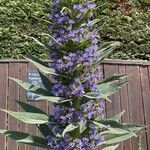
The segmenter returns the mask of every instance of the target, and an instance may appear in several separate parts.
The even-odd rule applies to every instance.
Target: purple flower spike
[[[88,99],[84,94],[91,92],[95,92],[100,93],[100,89],[98,89],[97,84],[101,76],[93,66],[93,65],[99,56],[97,56],[98,46],[97,47],[98,39],[98,34],[95,30],[92,21],[94,18],[92,10],[96,8],[96,4],[92,0],[78,1],[71,1],[68,10],[67,8],[68,6],[61,0],[54,0],[52,3],[52,10],[50,18],[51,20],[50,33],[58,42],[54,41],[56,40],[50,42],[50,57],[53,62],[51,66],[56,72],[59,76],[52,75],[52,81],[50,88],[50,93],[54,96],[61,97],[63,101],[63,99],[70,100],[70,102],[55,104],[55,108],[49,116],[51,117],[56,124],[49,125],[50,130],[57,136],[51,135],[47,137],[48,141],[48,145],[49,149],[60,150],[90,150],[95,147],[104,140],[103,136],[99,135],[101,128],[99,128],[95,125],[88,121],[97,117],[103,118],[104,116],[105,103],[100,100],[94,99]],[[65,133],[63,138],[57,138],[61,136],[65,128],[70,124],[75,125],[81,123],[82,121],[84,125],[83,132],[79,135],[73,136],[74,132],[69,132]],[[59,41],[62,45],[58,44]],[[62,9],[65,7],[67,9]]]

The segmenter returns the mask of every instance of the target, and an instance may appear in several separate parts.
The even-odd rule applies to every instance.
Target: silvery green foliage
[[[50,27],[51,39],[50,48],[50,56],[52,61],[50,67],[49,65],[34,57],[26,59],[36,66],[40,74],[44,87],[45,88],[36,87],[36,86],[17,79],[11,78],[26,90],[39,95],[39,97],[34,101],[46,100],[54,103],[55,107],[54,111],[49,114],[47,114],[41,110],[30,105],[22,101],[16,101],[26,112],[16,112],[5,110],[1,110],[25,123],[37,125],[36,126],[43,136],[39,137],[19,132],[13,131],[0,130],[1,133],[14,139],[18,142],[48,149],[59,150],[90,150],[102,145],[108,145],[104,150],[115,149],[119,146],[109,146],[111,144],[119,143],[132,137],[136,136],[137,132],[141,130],[143,126],[132,124],[125,124],[120,122],[120,119],[123,114],[123,112],[112,118],[105,119],[104,112],[105,108],[104,99],[110,101],[109,96],[113,94],[127,82],[121,79],[125,79],[128,75],[116,74],[103,80],[100,80],[100,73],[96,69],[105,57],[109,55],[119,43],[117,42],[113,43],[109,43],[99,46],[97,31],[92,27],[100,20],[94,19],[94,13],[96,9],[96,4],[90,0],[56,0],[51,4],[52,10],[51,16],[50,18],[52,23]],[[52,82],[46,75],[50,75],[53,80]]]

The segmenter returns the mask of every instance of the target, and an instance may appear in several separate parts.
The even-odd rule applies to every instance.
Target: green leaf
[[[40,100],[46,100],[52,102],[58,103],[62,103],[70,101],[71,100],[65,100],[63,99],[65,98],[61,97],[47,96],[41,96],[36,99],[37,101]]]
[[[45,33],[42,33],[38,35],[47,36],[48,37],[59,45],[59,46],[64,47],[64,45],[57,41],[54,37],[49,34]]]
[[[124,138],[124,135],[133,134],[131,135],[136,137],[137,136],[136,133],[137,133],[145,127],[141,125],[131,124],[124,124],[117,121],[111,120],[105,119],[107,120],[93,121],[94,125],[95,124],[100,128],[106,129],[107,130],[102,130],[104,131],[100,132],[100,135],[102,135],[106,134],[115,136],[115,134],[117,138],[118,136],[116,135],[123,135]]]
[[[27,91],[30,92],[40,95],[48,96],[51,94],[45,89],[41,88],[29,83],[23,81],[18,79],[13,78],[9,78],[12,80],[16,82],[17,83]]]
[[[77,125],[69,124],[64,130],[62,134],[63,138],[64,136],[67,132],[70,132],[78,128],[80,126]]]
[[[105,83],[98,85],[98,89],[100,90],[100,98],[102,98],[106,99],[107,98],[116,92],[121,88],[128,82],[126,81],[117,81],[115,82],[111,82]]]
[[[47,65],[37,58],[32,56],[33,57],[30,56],[31,59],[27,58],[26,59],[30,62],[34,64],[37,68],[38,69],[42,72],[46,74],[55,75],[59,75],[57,74],[56,74],[55,70],[51,68]]]
[[[101,145],[104,144],[113,144],[122,142],[129,139],[133,137],[135,137],[135,133],[131,132],[130,133],[117,135],[115,134],[111,134],[107,135],[104,141],[104,142],[101,143]]]
[[[115,93],[116,92],[123,86],[128,82],[126,81],[121,81],[123,82],[119,81],[115,81],[117,82],[110,82],[101,84],[97,86],[99,90],[99,92],[94,92],[86,93],[84,96],[90,99],[101,99],[99,98],[106,99],[108,101],[110,101],[108,97]]]
[[[117,121],[118,122],[121,118],[125,112],[126,111],[122,111],[122,112],[111,118],[109,119],[112,120]]]
[[[118,148],[119,144],[114,146],[109,146],[102,149],[103,150],[114,150]]]
[[[91,93],[86,93],[84,96],[88,98],[93,99],[94,98],[95,99],[99,99],[100,97],[100,92],[89,92]]]
[[[116,42],[112,41],[114,42],[110,42],[105,45],[106,47],[103,46],[103,49],[101,46],[100,49],[98,52],[99,58],[97,62],[95,63],[100,63],[107,57],[118,47],[121,45],[121,42],[115,41]]]
[[[16,82],[26,90],[33,93],[37,94],[40,96],[35,100],[39,101],[37,100],[46,100],[57,103],[61,103],[66,102],[71,100],[64,100],[64,99],[63,97],[59,97],[51,96],[49,92],[45,89],[37,87],[29,83],[25,82],[24,81],[12,78],[9,78],[15,81]]]
[[[42,47],[46,48],[47,49],[49,47],[45,45],[37,39],[31,36],[29,36],[25,35],[25,37],[29,38],[36,42],[36,43]]]
[[[27,112],[38,113],[42,114],[46,114],[47,115],[45,112],[38,108],[31,105],[29,105],[29,104],[19,100],[19,101],[16,102],[20,105],[18,106],[20,106]]]
[[[50,128],[49,128],[47,124],[41,124],[36,126],[38,127],[38,128],[44,137],[46,137],[50,135],[53,136],[55,136]]]
[[[48,149],[46,148],[48,148],[47,143],[48,143],[47,139],[46,139],[39,137],[24,133],[20,132],[14,131],[0,130],[0,133],[6,135],[8,137],[13,138],[11,139],[16,140],[16,142],[30,145],[39,147],[44,148]]]
[[[106,78],[107,79],[104,79],[97,84],[109,83],[108,82],[120,81],[120,80],[125,78],[129,76],[129,74],[115,74],[111,76]]]
[[[120,123],[112,120],[102,120],[98,122],[94,121],[92,122],[95,124],[99,127],[102,128],[106,128],[106,130],[107,128],[106,133],[117,134],[125,134],[131,132],[127,127]],[[104,130],[103,134],[105,132]]]
[[[39,71],[39,74],[41,78],[42,82],[42,83],[47,90],[49,91],[52,86],[52,84],[49,78],[47,77]]]
[[[127,127],[130,131],[134,132],[138,132],[143,129],[147,127],[144,125],[133,124],[123,123],[123,125]]]
[[[25,112],[17,112],[5,110],[2,109],[2,111],[6,112],[7,113],[13,117],[25,123],[32,124],[42,124],[49,123],[49,116],[45,114],[41,113],[43,114],[39,113],[35,113]]]
[[[18,104],[27,112],[31,112],[35,113],[46,114],[46,113],[38,108],[37,108],[22,101],[17,101]],[[37,127],[43,135],[45,137],[47,137],[49,135],[53,135],[53,133],[50,128],[49,128],[47,124],[39,124],[41,125],[37,125]]]
[[[85,120],[81,120],[79,123],[79,130],[81,135],[87,128],[86,123],[87,125],[87,121]]]

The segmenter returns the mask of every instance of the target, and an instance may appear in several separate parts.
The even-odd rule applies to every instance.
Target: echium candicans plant
[[[114,146],[109,146],[112,144],[118,143],[128,139],[136,135],[143,127],[143,126],[132,124],[125,124],[120,122],[123,112],[111,118],[105,118],[105,100],[109,100],[109,96],[114,93],[126,83],[123,79],[128,75],[116,74],[105,79],[101,80],[101,74],[98,67],[104,58],[110,54],[110,53],[118,43],[117,42],[104,44],[99,46],[99,36],[96,29],[96,24],[99,20],[95,18],[95,13],[97,6],[93,0],[54,0],[51,5],[51,9],[52,9],[50,17],[51,22],[49,34],[51,38],[50,46],[49,47],[51,63],[49,65],[34,57],[26,59],[36,66],[39,71],[44,88],[37,87],[31,84],[17,79],[11,78],[21,86],[28,91],[40,95],[35,101],[46,100],[54,103],[55,108],[54,111],[47,113],[22,101],[16,101],[26,112],[16,112],[5,110],[8,114],[26,123],[35,124],[36,126],[43,135],[39,137],[25,133],[13,131],[0,130],[1,133],[16,140],[17,142],[45,148],[51,150],[92,150],[101,145],[105,145],[104,150],[110,149],[113,150],[117,148],[118,144]],[[47,75],[50,75],[52,80],[49,79]]]

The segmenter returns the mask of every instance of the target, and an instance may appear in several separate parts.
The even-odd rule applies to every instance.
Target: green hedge
[[[100,29],[101,41],[109,41],[116,40],[122,42],[122,43],[121,47],[114,52],[110,57],[110,58],[131,59],[139,59],[150,60],[150,12],[147,11],[148,7],[149,6],[141,6],[136,0],[135,2],[137,3],[130,2],[127,6],[123,7],[118,7],[116,3],[111,1],[110,3],[108,0],[103,0],[104,5],[99,5],[101,6],[99,9],[98,16],[100,16],[101,21],[99,24]]]
[[[32,0],[2,0],[1,4],[0,2],[1,7],[0,12],[1,23],[0,30],[0,45],[1,43],[0,50],[0,57],[1,59],[6,58],[23,58],[21,57],[27,54],[37,55],[43,58],[45,58],[47,55],[46,51],[30,39],[25,37],[27,36],[25,35],[36,37],[34,38],[38,38],[41,40],[45,40],[43,37],[43,39],[39,36],[39,32],[47,32],[49,24],[48,20],[50,1],[48,0],[36,0],[35,2]]]
[[[132,59],[139,59],[150,60],[150,11],[150,7],[149,0],[130,0],[127,8],[123,8],[122,5],[118,6],[116,2],[111,0],[97,0],[99,7],[97,15],[101,20],[98,25],[101,38],[101,42],[116,40],[122,42],[122,46],[113,53],[109,58]],[[48,38],[40,36],[39,33],[48,32],[49,24],[48,16],[50,12],[49,5],[50,7],[50,0],[38,0],[34,1],[30,0],[2,0],[1,4],[0,15],[0,59],[9,58],[22,58],[23,55],[30,54],[42,57],[46,59],[48,52],[38,45],[32,40],[26,37],[26,35],[34,37],[38,39],[44,43],[48,43]]]

